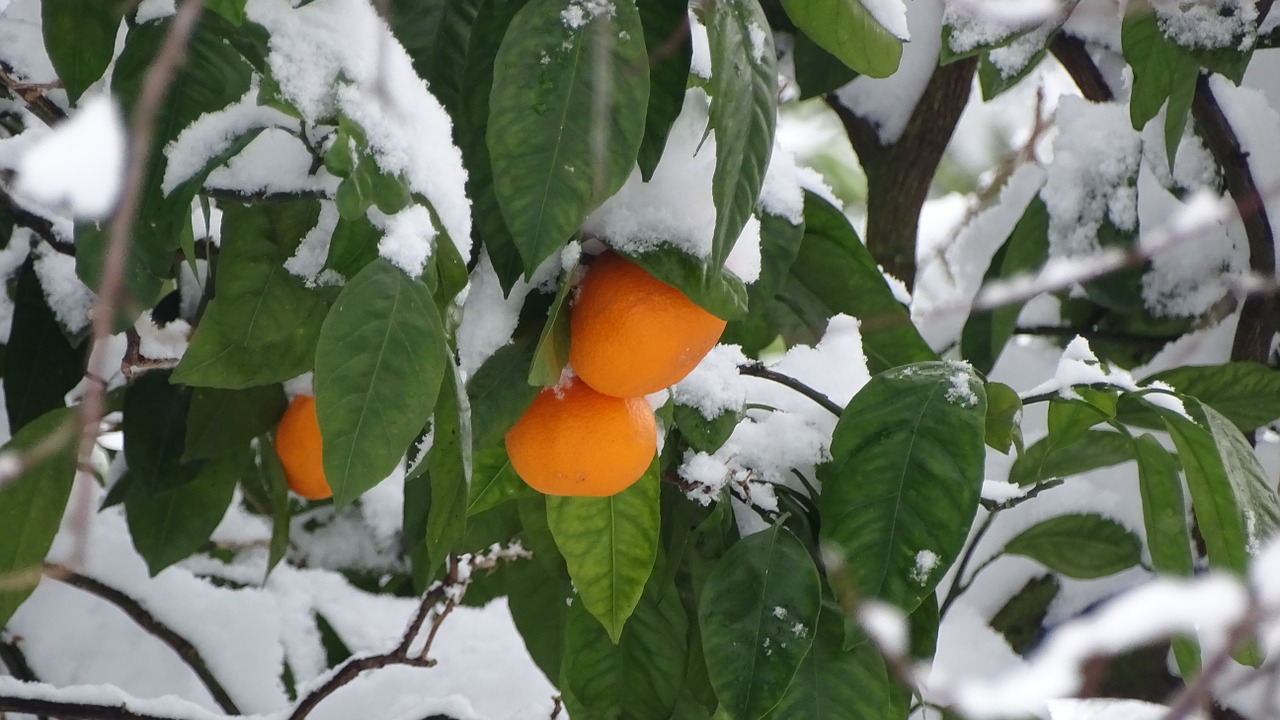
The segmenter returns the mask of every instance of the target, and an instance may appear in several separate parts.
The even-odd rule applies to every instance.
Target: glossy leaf
[[[1011,387],[998,382],[986,382],[985,387],[988,402],[985,428],[986,442],[990,447],[1006,454],[1015,448],[1020,456],[1023,451],[1023,437],[1020,423],[1023,407],[1020,397]]]
[[[128,495],[149,496],[178,487],[194,479],[201,469],[201,462],[185,463],[183,457],[192,388],[170,384],[167,372],[153,371],[140,376],[126,387],[123,408],[124,455],[128,468]]]
[[[45,0],[40,6],[44,45],[50,60],[72,103],[76,103],[85,90],[103,75],[114,54],[115,41],[120,22],[118,11],[111,3],[94,0]]]
[[[410,56],[416,73],[427,81],[433,94],[452,115],[457,111],[460,101],[460,88],[467,57],[471,29],[480,5],[481,0],[393,0],[388,5],[389,23],[393,32]]]
[[[501,441],[506,432],[524,412],[539,392],[539,388],[531,385],[528,380],[534,357],[533,343],[526,337],[515,337],[513,341],[494,352],[474,373],[467,382],[467,391],[472,409],[472,425],[475,447],[485,448]]]
[[[182,461],[216,457],[237,450],[243,450],[253,438],[269,430],[277,424],[287,405],[282,387],[277,384],[240,390],[229,390],[198,388],[191,394]]]
[[[893,74],[898,68],[902,54],[903,39],[896,37],[876,20],[864,6],[862,0],[782,0],[782,4],[791,20],[812,40],[852,69],[868,77],[884,78]]]
[[[75,422],[74,410],[63,408],[51,411],[28,423],[4,446],[3,452],[28,450],[48,441],[60,432],[65,432],[64,441],[49,454],[0,488],[0,576],[9,581],[0,586],[0,628],[7,624],[12,615],[33,591],[42,574],[41,566],[59,529],[76,472],[76,454],[75,435],[66,424]]]
[[[615,643],[619,641],[626,623],[636,606],[654,566],[659,540],[659,484],[656,463],[635,484],[618,494],[608,497],[547,497],[547,521],[583,605],[601,624]]]
[[[639,149],[637,161],[644,180],[649,181],[660,159],[672,126],[683,107],[692,54],[692,35],[688,30],[688,0],[643,0],[637,3],[644,31],[646,51],[650,59],[650,87],[643,140]]]
[[[639,254],[626,254],[626,256],[659,280],[680,290],[692,301],[713,314],[723,319],[736,319],[746,314],[748,307],[747,286],[729,270],[709,264],[708,260],[695,257],[672,246],[667,245]]]
[[[983,473],[986,402],[983,385],[966,364],[935,362],[906,366],[877,375],[849,402],[834,432],[831,449],[832,461],[818,469],[823,486],[819,501],[822,542],[839,551],[849,562],[843,569],[861,596],[883,599],[910,613],[931,593],[961,549],[977,509]]]
[[[1147,387],[1156,382],[1167,384],[1180,393],[1194,397],[1223,415],[1242,432],[1249,432],[1280,417],[1280,371],[1258,363],[1232,362],[1219,365],[1178,367],[1143,378],[1140,384]],[[1126,403],[1122,397],[1123,421],[1155,429],[1163,427],[1160,416],[1140,403]]]
[[[473,458],[473,473],[467,510],[468,516],[475,515],[509,501],[533,496],[537,493],[521,480],[512,467],[503,448],[499,445],[477,452]]]
[[[50,411],[65,406],[65,394],[77,384],[84,373],[84,345],[76,346],[68,341],[51,310],[33,266],[29,261],[19,271],[14,289],[12,322],[3,364],[3,394],[10,432],[16,432],[29,422]]]
[[[881,720],[890,716],[889,703],[889,676],[878,648],[871,642],[861,642],[851,649],[845,650],[845,625],[842,613],[833,602],[825,602],[822,607],[813,643],[788,691],[779,704],[768,717],[778,720]]]
[[[556,385],[560,380],[562,372],[568,362],[570,346],[570,313],[569,300],[573,287],[571,280],[573,273],[568,271],[562,278],[553,302],[548,312],[546,322],[535,346],[533,358],[528,377],[528,384],[538,389]]]
[[[567,9],[562,0],[531,0],[513,19],[495,59],[487,140],[493,169],[494,191],[523,263],[526,276],[569,241],[587,214],[621,187],[633,169],[642,137],[649,91],[647,56],[639,13],[632,2],[613,3],[614,12],[593,14],[575,27],[561,16]]]
[[[717,268],[723,265],[755,207],[772,150],[777,110],[777,77],[775,52],[769,24],[757,0],[737,0],[710,4],[704,18],[708,36],[712,74],[708,90],[711,97],[708,126],[716,134],[716,166],[713,176],[712,193],[716,211],[716,220],[712,240],[711,265]]]
[[[1137,536],[1115,521],[1097,514],[1070,514],[1057,516],[1041,522],[1020,533],[1006,544],[1004,551],[1009,554],[1026,556],[1065,576],[1080,579],[1093,579],[1113,574],[1137,565],[1141,559],[1141,544]]]
[[[458,371],[451,364],[445,371],[432,422],[433,442],[426,461],[430,479],[431,499],[426,524],[426,547],[431,569],[443,566],[446,556],[456,550],[466,530],[472,471],[472,456],[470,408]]]
[[[789,532],[777,525],[736,542],[716,563],[698,603],[698,617],[707,669],[722,710],[737,720],[759,720],[782,701],[811,648],[818,627],[821,602],[821,580],[807,549]]]
[[[1117,432],[1100,430],[1087,430],[1074,442],[1060,443],[1052,433],[1028,447],[1023,455],[1016,460],[1010,470],[1009,481],[1020,486],[1028,486],[1053,478],[1063,478],[1122,463],[1134,459],[1134,452],[1131,440],[1126,436]]]
[[[135,548],[145,561],[153,577],[167,567],[189,556],[205,544],[224,516],[230,503],[241,472],[245,469],[246,452],[242,451],[224,455],[203,463],[199,473],[192,481],[152,494],[133,494],[124,501],[130,534]]]
[[[384,259],[373,261],[344,287],[323,325],[317,345],[315,385],[318,418],[322,435],[325,474],[339,508],[347,505],[389,475],[431,415],[446,367],[444,331],[428,290]]]

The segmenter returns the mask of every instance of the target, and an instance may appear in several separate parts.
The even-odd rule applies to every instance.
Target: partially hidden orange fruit
[[[332,497],[332,491],[325,478],[322,460],[322,441],[315,408],[315,399],[310,396],[298,396],[290,404],[283,416],[277,430],[274,443],[276,452],[284,469],[290,490],[308,499],[317,500]]]
[[[564,386],[543,390],[505,436],[506,449],[514,470],[531,487],[547,495],[602,497],[621,492],[640,478],[649,466],[656,452],[657,433],[654,413],[643,398],[618,398],[600,394],[577,378]]]
[[[656,279],[638,265],[613,252],[606,252],[597,258],[586,273],[571,311],[570,365],[580,378],[598,392],[622,398],[646,395],[670,386],[684,378],[717,343],[727,323],[695,304],[677,289]]]

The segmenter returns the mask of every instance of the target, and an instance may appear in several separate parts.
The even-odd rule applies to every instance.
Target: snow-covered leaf
[[[656,463],[634,484],[620,493],[607,497],[547,497],[547,521],[556,544],[564,558],[580,600],[605,629],[614,642],[618,642],[624,627],[636,606],[654,566],[659,542],[659,499],[660,489]]]
[[[129,529],[134,546],[145,561],[153,577],[167,567],[187,557],[204,545],[227,511],[240,475],[246,469],[247,447],[200,463],[199,473],[189,482],[151,494],[134,493],[124,501]]]
[[[735,0],[711,4],[705,18],[709,42],[712,74],[708,89],[710,95],[709,130],[714,131],[716,143],[716,166],[713,178],[713,198],[717,213],[712,242],[711,262],[714,267],[722,266],[756,205],[772,150],[777,111],[776,57],[769,23],[757,0]]]
[[[659,280],[678,289],[692,301],[718,317],[729,319],[740,318],[746,314],[748,307],[747,287],[736,275],[721,266],[712,265],[707,259],[697,258],[671,245],[665,245],[639,254],[627,254],[629,258]]]
[[[648,64],[640,16],[633,2],[616,2],[605,6],[556,0],[531,0],[514,18],[495,59],[487,139],[493,170],[494,190],[523,262],[526,276],[569,241],[587,214],[621,187],[631,173],[642,138],[649,91]]]
[[[827,569],[849,579],[859,596],[885,600],[910,613],[931,593],[961,549],[977,509],[983,477],[986,400],[983,385],[969,366],[959,363],[930,362],[901,367],[875,376],[849,403],[836,426],[831,447],[832,460],[818,469],[823,488],[820,499],[822,543],[843,557],[844,563]]]
[[[344,287],[324,322],[316,348],[315,391],[318,417],[322,435],[325,474],[339,508],[347,505],[390,474],[431,415],[446,367],[445,339],[441,319],[426,287],[411,279],[385,259],[374,260]]]
[[[1141,543],[1135,535],[1122,525],[1101,515],[1089,513],[1060,515],[1041,522],[1021,532],[1006,544],[1003,552],[1029,557],[1059,573],[1076,579],[1093,579],[1116,573],[1138,564],[1141,559]]]
[[[896,36],[877,21],[860,0],[783,0],[782,4],[791,20],[813,41],[857,72],[870,77],[883,78],[890,76],[897,70],[901,60],[903,40]]]
[[[1139,381],[1144,387],[1156,382],[1164,383],[1184,395],[1188,395],[1213,408],[1229,420],[1242,432],[1249,432],[1280,417],[1280,371],[1258,363],[1234,362],[1217,365],[1179,367],[1154,374]],[[1147,406],[1126,395],[1121,397],[1119,418],[1126,423],[1137,424],[1143,427],[1163,427],[1158,416]]]
[[[71,102],[75,103],[89,86],[101,78],[113,56],[116,36],[121,19],[117,8],[110,3],[97,0],[45,0],[40,3],[41,24],[46,50]]]
[[[42,574],[41,566],[59,528],[76,473],[76,444],[69,435],[54,451],[24,470],[20,476],[0,486],[0,576],[7,581],[0,588],[0,627],[6,625],[13,614],[33,591]],[[10,453],[26,451],[46,441],[70,422],[74,422],[75,409],[61,408],[49,412],[25,425],[0,451],[13,463]]]
[[[821,602],[821,580],[808,551],[788,530],[778,525],[737,541],[720,559],[709,576],[698,604],[698,618],[709,677],[723,709],[736,720],[759,720],[772,710],[784,697],[815,640]]]

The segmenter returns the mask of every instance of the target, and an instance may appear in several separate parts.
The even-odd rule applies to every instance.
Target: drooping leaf
[[[496,446],[477,451],[473,459],[473,472],[467,511],[468,516],[476,515],[506,502],[534,496],[536,492],[521,480],[512,467],[503,448]]]
[[[1141,559],[1141,543],[1135,535],[1122,525],[1101,515],[1089,513],[1060,515],[1041,522],[1022,532],[1007,543],[1004,549],[1006,553],[1026,556],[1066,576],[1079,579],[1093,579],[1116,573],[1138,564]]]
[[[784,698],[768,717],[778,720],[879,720],[889,717],[889,676],[879,651],[873,643],[863,641],[849,650],[845,649],[845,624],[841,612],[833,602],[824,602],[814,634],[814,641]]]
[[[484,448],[499,442],[537,395],[539,388],[530,384],[528,380],[534,357],[533,342],[526,336],[513,338],[512,342],[500,348],[479,367],[467,382],[467,391],[472,409],[472,427],[475,447]]]
[[[807,549],[789,532],[778,525],[737,541],[717,562],[698,603],[698,617],[707,670],[723,710],[736,720],[759,720],[781,702],[813,644],[818,625],[821,602],[821,580]]]
[[[556,385],[560,380],[562,371],[568,363],[570,344],[570,320],[569,299],[573,285],[571,281],[574,273],[568,272],[563,275],[553,302],[548,312],[546,322],[535,346],[533,358],[528,377],[528,384],[538,389]]]
[[[318,418],[322,435],[325,474],[338,507],[344,507],[389,475],[431,415],[444,373],[446,359],[444,332],[437,310],[426,287],[413,280],[389,262],[381,258],[372,262],[345,286],[325,320],[317,345],[315,387]]]
[[[709,85],[711,98],[708,127],[716,133],[716,166],[713,176],[712,191],[716,212],[716,221],[712,239],[711,264],[717,268],[723,265],[755,207],[772,150],[777,110],[777,87],[776,58],[769,24],[757,0],[737,0],[733,2],[719,2],[708,6],[704,20],[708,35],[712,75]]]
[[[29,261],[20,269],[14,290],[12,323],[3,364],[3,384],[5,405],[10,431],[15,433],[24,426],[47,412],[65,406],[64,396],[79,382],[84,373],[84,345],[75,346],[66,339],[49,305],[32,265]]]
[[[0,628],[6,624],[18,608],[34,590],[41,575],[41,566],[60,526],[76,472],[76,433],[71,433],[75,410],[60,407],[26,424],[3,448],[3,453],[28,451],[63,434],[62,442],[52,447],[50,452],[0,488],[0,577],[7,581],[0,585]]]
[[[692,37],[688,29],[688,2],[684,0],[646,0],[637,3],[644,32],[646,51],[650,59],[650,87],[644,133],[637,159],[644,181],[649,181],[660,159],[672,126],[683,107],[692,54]]]
[[[76,103],[85,90],[102,76],[113,56],[116,36],[121,19],[117,8],[110,3],[97,0],[50,0],[40,4],[42,29],[45,50],[72,103]]]
[[[985,386],[988,404],[985,427],[986,443],[991,447],[1005,454],[1009,452],[1015,448],[1020,456],[1023,451],[1023,437],[1020,423],[1023,407],[1021,400],[1016,391],[1004,384],[995,382],[987,382]]]
[[[782,4],[791,20],[814,42],[839,59],[850,68],[869,77],[884,78],[895,73],[901,60],[903,41],[879,23],[864,6],[862,0],[782,0]]]
[[[135,548],[145,561],[153,577],[167,567],[189,556],[203,546],[225,515],[241,472],[245,470],[246,449],[226,454],[203,463],[199,472],[192,481],[151,494],[133,494],[124,501],[130,534]]]
[[[1018,275],[1037,271],[1047,259],[1049,215],[1044,202],[1036,194],[1006,240],[995,253],[983,278],[983,285]],[[992,310],[974,311],[966,321],[961,337],[961,355],[973,364],[980,373],[990,373],[1016,326],[1016,320],[1026,303],[1011,303]]]
[[[991,628],[1002,634],[1012,650],[1020,655],[1026,656],[1036,645],[1045,631],[1044,624],[1050,605],[1057,597],[1061,589],[1061,584],[1055,575],[1047,574],[1030,580],[997,611],[990,621]]]
[[[388,6],[390,27],[408,53],[419,76],[427,80],[432,92],[453,117],[457,112],[463,73],[466,63],[471,31],[481,0],[393,0]]]
[[[577,22],[565,21],[566,5],[561,0],[531,0],[513,19],[495,59],[487,139],[493,171],[494,191],[523,263],[526,276],[569,241],[587,214],[621,187],[633,169],[643,134],[649,90],[648,65],[640,16],[633,2],[613,3],[611,13],[582,10]]]
[[[1231,362],[1218,365],[1181,367],[1169,369],[1144,378],[1139,384],[1147,387],[1156,382],[1167,384],[1180,393],[1191,396],[1222,414],[1242,432],[1249,432],[1280,417],[1280,372],[1261,364],[1246,362]],[[1162,428],[1163,424],[1159,415],[1145,405],[1125,396],[1121,400],[1121,418],[1124,422],[1152,428]]]
[[[270,542],[266,572],[269,576],[272,569],[283,559],[289,548],[290,523],[291,517],[287,479],[282,465],[272,446],[274,438],[272,434],[265,434],[259,441],[256,448],[256,468],[261,478],[263,486],[268,496],[268,506],[272,519],[272,534]]]
[[[192,391],[189,387],[170,384],[168,371],[151,371],[134,380],[125,391],[123,410],[124,455],[128,468],[128,494],[148,497],[193,481],[201,469],[201,462],[184,463],[183,456]]]
[[[1074,442],[1060,443],[1059,438],[1052,434],[1031,445],[1014,463],[1010,470],[1009,481],[1020,486],[1029,486],[1051,478],[1063,478],[1118,464],[1134,459],[1132,443],[1128,437],[1117,432],[1100,430],[1087,430]]]
[[[724,319],[741,318],[748,310],[747,287],[735,274],[724,268],[711,265],[707,259],[698,258],[670,245],[664,246],[638,254],[624,254],[658,280],[678,289],[692,301],[713,314]]]
[[[635,484],[618,494],[607,497],[547,497],[547,521],[556,544],[564,558],[581,602],[605,629],[615,643],[619,641],[626,623],[636,606],[654,566],[659,540],[659,483],[656,463]]]
[[[282,386],[268,385],[241,390],[229,390],[198,388],[194,390],[191,397],[182,458],[184,462],[214,457],[247,447],[250,440],[272,428],[279,420],[287,405]]]
[[[860,596],[884,599],[910,613],[931,593],[961,549],[977,509],[983,472],[986,401],[983,385],[969,366],[959,363],[930,362],[906,366],[877,375],[849,402],[833,434],[831,462],[818,468],[823,485],[819,501],[822,543],[838,550],[848,560],[843,569]]]
[[[799,86],[799,99],[804,100],[825,95],[847,85],[857,77],[858,73],[829,53],[803,33],[796,33],[793,37],[792,57],[796,82]]]
[[[426,524],[426,549],[431,569],[442,566],[448,554],[456,550],[466,530],[472,471],[472,454],[470,408],[457,368],[451,364],[445,371],[432,425],[433,443],[426,460],[431,488],[431,499]]]

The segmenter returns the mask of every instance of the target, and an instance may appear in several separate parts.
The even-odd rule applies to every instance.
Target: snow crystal
[[[1210,49],[1233,47],[1243,52],[1251,48],[1256,37],[1257,19],[1257,0],[1197,0],[1191,3],[1184,0],[1152,0],[1151,4],[1156,14],[1157,22],[1163,34],[1182,47]]]
[[[41,204],[63,208],[79,218],[93,219],[105,217],[112,212],[120,195],[125,169],[125,127],[112,98],[101,96],[85,100],[75,114],[35,142],[22,157],[18,167],[17,192]]]
[[[940,562],[939,556],[934,552],[927,549],[919,551],[915,557],[915,565],[911,574],[913,580],[919,584],[924,585]]]
[[[222,109],[204,114],[181,131],[179,135],[164,148],[167,161],[161,188],[165,194],[171,193],[177,186],[198,174],[213,158],[226,151],[238,137],[256,128],[276,127],[286,131],[296,131],[298,124],[296,120],[273,108],[261,107],[256,104],[258,90],[256,81],[246,94],[237,102]]]
[[[997,503],[1003,503],[1024,496],[1030,487],[1022,487],[1006,481],[992,480],[984,480],[981,490],[981,497],[986,500]]]
[[[968,408],[974,407],[978,402],[978,398],[970,385],[972,368],[967,362],[955,361],[948,361],[948,368],[953,371],[948,377],[948,386],[945,393],[946,401]]]
[[[1100,362],[1083,337],[1076,337],[1066,347],[1059,361],[1054,377],[1023,394],[1023,398],[1051,392],[1055,392],[1066,399],[1078,399],[1078,395],[1071,388],[1077,385],[1091,385],[1095,384],[1108,385],[1135,392],[1139,389],[1130,372],[1111,368]]]
[[[689,484],[685,495],[704,506],[708,506],[719,498],[721,490],[730,480],[733,473],[722,459],[703,452],[687,451],[683,461],[677,470],[677,475]]]
[[[326,201],[321,204],[317,225],[304,235],[293,255],[284,262],[284,268],[292,275],[304,279],[310,288],[318,285],[329,251],[333,233],[340,218],[336,204],[330,201]]]
[[[760,27],[757,23],[751,22],[748,27],[748,39],[750,44],[753,60],[758,64],[763,62],[768,46],[768,35],[764,28]]]
[[[796,638],[804,638],[808,636],[808,627],[801,622],[796,622],[791,626],[790,631]]]
[[[882,651],[890,657],[902,657],[907,653],[909,633],[906,618],[900,609],[895,606],[879,601],[870,600],[860,603],[857,612],[858,623]]]
[[[820,177],[810,169],[798,167],[794,153],[783,148],[778,140],[776,140],[766,172],[758,201],[761,209],[768,214],[782,217],[794,225],[800,225],[804,218],[804,190],[807,182],[811,182],[815,176],[819,185],[825,186]],[[825,188],[829,194],[831,189]],[[837,208],[841,204],[836,202]]]
[[[176,13],[176,7],[175,0],[143,0],[137,4],[134,20],[139,24],[143,24],[172,16]]]
[[[1137,222],[1137,192],[1134,184],[1141,162],[1141,140],[1139,134],[1131,129],[1126,107],[1118,104],[1093,104],[1079,98],[1063,97],[1057,112],[1058,136],[1054,143],[1054,162],[1049,166],[1045,183],[1040,194],[1050,214],[1049,237],[1051,255],[1057,257],[1073,257],[1095,253],[1101,249],[1097,234],[1107,220],[1120,230],[1134,230]]]
[[[692,50],[690,71],[693,76],[706,80],[710,79],[712,75],[712,67],[708,33],[706,27],[694,13],[690,12],[689,21]]]
[[[884,269],[880,264],[876,266],[891,291],[894,299],[906,306],[910,307],[912,300],[912,295],[905,283]]]
[[[863,6],[879,24],[896,37],[904,41],[910,40],[911,36],[908,28],[907,7],[902,0],[860,0]]]
[[[44,290],[49,306],[59,323],[70,333],[79,333],[88,327],[90,320],[90,312],[96,301],[96,296],[75,274],[75,257],[57,252],[43,242],[34,247],[34,269]]]
[[[740,412],[746,400],[746,388],[743,378],[738,371],[738,367],[750,362],[737,345],[717,345],[685,378],[671,388],[671,396],[677,403],[694,408],[706,419],[711,420],[726,412]]]
[[[995,44],[1017,33],[1022,32],[1047,21],[1057,14],[1060,6],[1053,0],[953,0],[947,3],[944,15],[944,23],[952,29],[949,38],[950,49],[957,53],[964,53],[979,47]]]
[[[566,27],[573,30],[577,30],[601,16],[612,18],[616,11],[612,0],[571,0],[569,7],[561,12],[561,18]]]
[[[775,606],[772,611],[773,616],[778,619],[782,620],[786,619],[788,613],[786,609],[780,606]]]
[[[379,254],[413,278],[420,277],[432,252],[434,239],[437,231],[428,208],[415,203],[388,217],[384,216],[380,226],[385,233],[378,243]],[[370,217],[378,225],[372,216],[382,214],[371,208]]]
[[[139,337],[139,353],[146,358],[156,360],[181,358],[187,347],[192,329],[189,323],[181,319],[174,319],[167,323],[163,327],[156,325],[149,311],[142,313],[133,326]]]
[[[1143,234],[1141,242],[1145,250],[1150,242],[1172,238],[1197,238],[1194,249],[1150,252],[1151,270],[1142,276],[1142,294],[1145,305],[1155,314],[1163,316],[1199,317],[1230,291],[1229,285],[1247,266],[1247,245],[1243,236],[1243,228],[1233,210],[1229,218],[1222,213],[1223,198],[1203,187],[1184,204],[1162,188],[1143,184],[1141,197],[1144,225],[1164,226],[1160,232]]]

